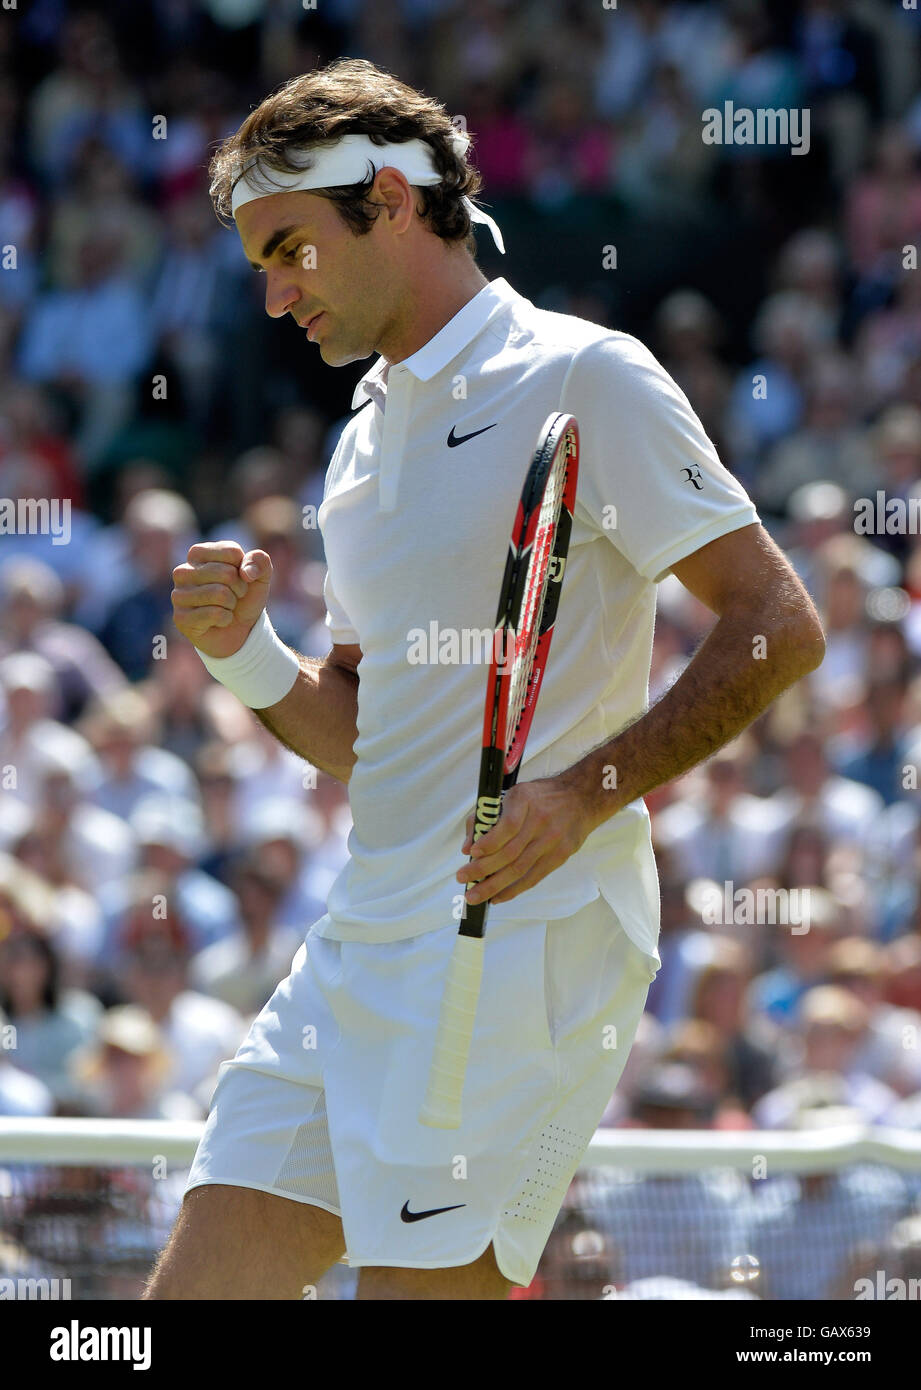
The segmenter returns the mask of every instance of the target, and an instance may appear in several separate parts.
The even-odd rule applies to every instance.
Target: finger
[[[187,610],[200,607],[217,606],[233,611],[239,599],[234,590],[224,584],[212,583],[188,588],[177,589],[172,592],[173,608]]]
[[[479,858],[492,854],[502,847],[518,833],[525,822],[528,814],[528,802],[524,800],[512,801],[510,792],[503,805],[502,811],[495,825],[476,840],[471,851],[472,857]]]
[[[176,627],[182,634],[191,640],[206,633],[214,627],[227,627],[235,621],[234,614],[226,608],[214,606],[206,606],[182,613],[181,624],[176,614]]]
[[[462,847],[462,853],[469,854],[473,844],[473,835],[475,824],[475,814],[471,812],[467,818],[465,827],[466,831],[466,837]]]
[[[267,553],[261,550],[254,550],[246,553],[240,566],[240,574],[249,583],[269,583],[272,573],[272,566],[270,558]]]
[[[534,837],[531,827],[526,823],[518,833],[502,847],[487,856],[473,858],[457,873],[457,881],[462,882],[473,882],[480,881],[501,870],[515,861]]]
[[[471,887],[466,894],[467,901],[472,904],[494,900],[494,896],[513,885],[517,885],[539,860],[544,857],[544,851],[537,842],[532,842],[521,856],[508,866]]]
[[[239,598],[247,592],[247,581],[241,578],[238,567],[222,562],[211,561],[195,565],[187,563],[177,566],[173,572],[174,583],[179,587],[186,587],[216,583],[228,585]]]
[[[512,900],[538,883],[559,866],[552,858],[548,861],[542,857],[521,879],[500,892],[490,900],[494,903],[506,902]]]
[[[230,541],[222,542],[199,542],[192,545],[187,553],[187,560],[193,564],[209,562],[218,562],[229,563],[238,569],[244,558],[243,548],[237,543]]]

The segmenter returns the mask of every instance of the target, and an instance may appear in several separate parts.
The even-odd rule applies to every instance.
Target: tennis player
[[[264,101],[214,155],[212,194],[218,214],[234,219],[247,259],[266,280],[266,313],[292,316],[331,366],[378,356],[355,390],[353,409],[329,468],[319,519],[326,549],[329,656],[307,660],[279,642],[267,615],[272,569],[269,555],[221,542],[195,544],[175,572],[174,619],[209,668],[288,747],[350,787],[350,858],[284,980],[220,1075],[177,1225],[153,1275],[148,1297],[175,1299],[299,1299],[343,1253],[359,1271],[359,1298],[498,1299],[531,1280],[567,1187],[619,1079],[657,965],[658,888],[644,794],[688,770],[732,738],[823,656],[823,632],[807,596],[735,478],[722,466],[685,396],[640,341],[574,317],[539,310],[500,279],[488,283],[472,254],[471,221],[499,230],[473,201],[481,187],[463,136],[438,104],[365,61],[345,60],[294,80]],[[495,827],[471,850],[469,814],[477,779],[486,667],[462,652],[465,635],[491,631],[512,517],[538,432],[551,411],[576,415],[582,444],[576,514],[553,647],[519,782]],[[463,895],[490,902],[484,972],[459,1131],[427,1129],[417,1121]],[[647,710],[657,581],[672,573],[717,616],[711,632],[674,686]]]

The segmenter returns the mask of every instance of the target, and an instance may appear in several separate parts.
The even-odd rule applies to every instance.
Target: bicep
[[[356,644],[333,644],[332,648],[326,659],[327,665],[354,675],[358,676],[358,667],[363,655],[360,646]]]

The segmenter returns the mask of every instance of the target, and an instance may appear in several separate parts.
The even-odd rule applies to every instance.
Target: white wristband
[[[199,651],[199,655],[208,672],[250,708],[261,709],[275,704],[287,694],[295,683],[300,667],[296,654],[279,639],[264,609],[260,620],[256,623],[241,648],[231,656],[224,658],[210,657]]]

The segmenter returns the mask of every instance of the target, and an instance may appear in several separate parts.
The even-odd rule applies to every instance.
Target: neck
[[[439,248],[422,255],[423,264],[418,266],[401,300],[400,312],[384,329],[376,350],[391,364],[399,363],[423,347],[472,299],[489,283],[466,249]]]

